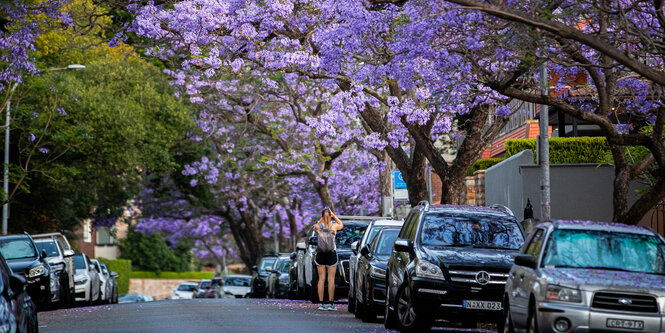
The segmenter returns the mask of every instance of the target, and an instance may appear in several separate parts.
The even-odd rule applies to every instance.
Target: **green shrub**
[[[116,280],[118,284],[118,294],[123,294],[128,293],[129,289],[129,280],[132,273],[131,264],[131,260],[120,259],[114,260],[103,258],[96,258],[101,262],[105,263],[110,271],[114,271],[118,273],[118,277]]]
[[[467,176],[473,176],[474,172],[480,170],[485,170],[496,164],[500,163],[502,161],[506,159],[504,158],[488,158],[486,159],[481,159],[476,161],[471,168],[467,171]]]
[[[574,137],[572,138],[550,138],[550,164],[557,164],[595,163],[603,163],[607,162],[607,155],[610,150],[605,137]],[[527,149],[531,149],[534,153],[534,162],[537,162],[536,149],[536,139],[510,139],[505,142],[506,152],[505,156],[507,158]]]
[[[131,274],[131,278],[142,278],[165,279],[191,279],[195,280],[204,279],[210,279],[214,277],[214,272],[202,272],[204,271],[196,272],[162,272],[158,274],[154,272],[146,271],[133,271]]]

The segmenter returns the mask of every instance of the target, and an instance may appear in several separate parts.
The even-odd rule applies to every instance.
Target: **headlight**
[[[436,279],[445,280],[442,271],[439,266],[433,264],[425,260],[420,260],[416,266],[416,276],[420,277]]]
[[[582,301],[581,293],[579,289],[570,288],[554,285],[548,285],[546,293],[546,297],[548,300],[552,300],[578,303]]]
[[[43,265],[38,265],[38,266],[31,268],[28,275],[30,279],[31,278],[36,277],[44,274],[45,273],[45,269]]]
[[[382,279],[386,277],[386,270],[384,269],[378,268],[380,267],[371,266],[370,273],[371,276],[377,278]]]
[[[74,278],[76,284],[84,284],[89,279],[85,276],[75,276],[75,280]]]

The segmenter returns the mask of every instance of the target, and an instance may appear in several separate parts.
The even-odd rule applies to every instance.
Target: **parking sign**
[[[393,172],[394,180],[394,188],[397,189],[406,189],[407,187],[406,183],[403,179],[402,174],[400,171],[395,171]]]

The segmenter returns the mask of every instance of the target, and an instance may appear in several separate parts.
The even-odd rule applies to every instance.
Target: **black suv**
[[[386,278],[387,291],[384,321],[386,328],[397,328],[406,333],[430,329],[435,319],[440,318],[462,323],[468,327],[475,327],[477,321],[499,322],[501,315],[503,290],[513,261],[524,241],[524,233],[519,223],[508,209],[498,205],[489,207],[430,205],[426,202],[422,202],[410,212],[394,244],[387,267]]]
[[[253,266],[252,270],[254,273],[251,280],[251,298],[264,298],[267,296],[268,286],[268,278],[274,265],[277,260],[277,256],[273,255],[265,255],[261,260],[258,266]]]
[[[26,290],[26,280],[21,276],[13,272],[7,264],[4,258],[0,254],[0,309],[2,309],[0,313],[0,327],[2,332],[25,332],[29,333],[38,332],[38,319],[36,306]]]
[[[73,305],[75,298],[75,285],[74,281],[75,271],[73,260],[74,252],[71,248],[65,236],[60,233],[51,233],[47,234],[31,235],[40,253],[46,250],[47,257],[47,261],[53,271],[55,278],[59,280],[60,291],[59,297],[62,306],[69,306]]]
[[[0,252],[13,272],[23,277],[27,282],[27,292],[40,309],[49,306],[51,302],[51,269],[46,260],[47,255],[45,251],[39,251],[33,240],[28,234],[23,235],[10,235],[0,237]]]

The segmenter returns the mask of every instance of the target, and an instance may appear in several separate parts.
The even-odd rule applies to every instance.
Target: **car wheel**
[[[318,290],[316,282],[317,282],[317,276],[313,274],[312,279],[310,286],[310,300],[313,304],[317,304],[319,303]]]
[[[400,331],[405,332],[419,332],[431,330],[432,322],[432,318],[429,314],[422,312],[418,313],[415,307],[414,296],[409,286],[405,284],[398,290],[396,302],[397,312],[397,325]]]
[[[537,315],[535,305],[531,304],[530,308],[529,308],[527,324],[527,333],[539,333],[539,330],[537,320]]]
[[[385,329],[394,329],[397,327],[396,324],[396,315],[395,311],[390,309],[390,306],[394,306],[395,305],[391,304],[390,295],[390,291],[388,287],[386,290],[386,299],[384,309],[384,325]],[[389,286],[389,281],[387,281],[385,286]]]
[[[361,319],[362,317],[363,305],[360,301],[358,297],[355,297],[354,302],[354,314],[355,318]]]
[[[355,289],[351,287],[349,288],[348,301],[348,306],[347,308],[348,312],[353,313],[355,312]]]
[[[507,299],[504,303],[504,306],[503,315],[497,322],[497,332],[502,333],[514,333],[514,327],[511,314],[510,311],[508,300]]]

